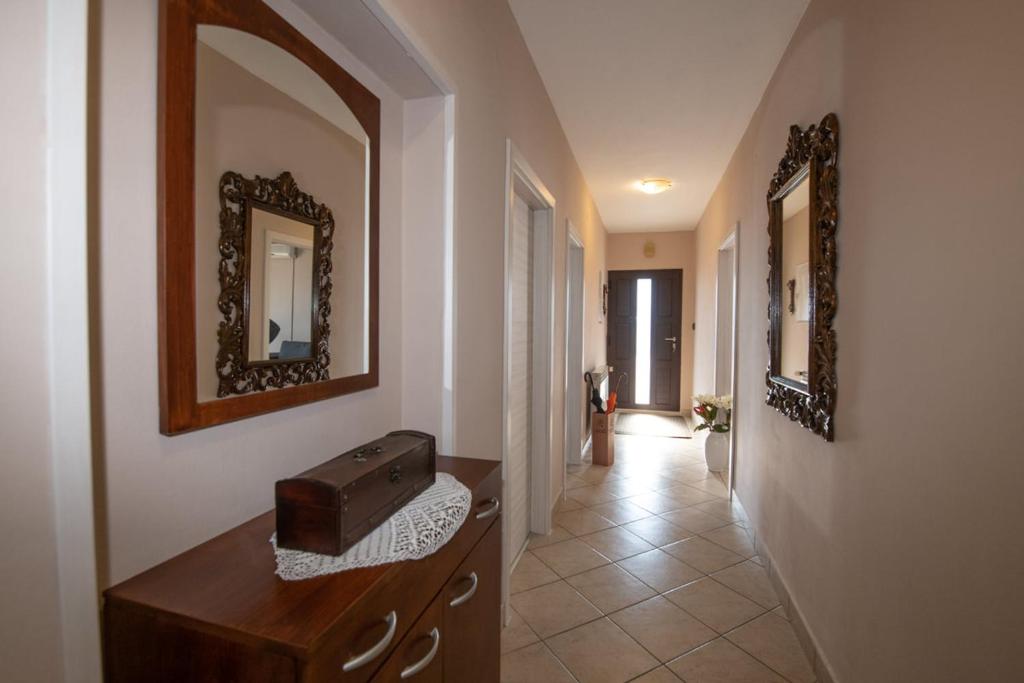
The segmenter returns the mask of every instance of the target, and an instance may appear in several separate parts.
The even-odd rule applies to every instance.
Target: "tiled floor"
[[[566,499],[556,510],[552,535],[532,538],[511,579],[511,623],[502,633],[502,683],[623,683],[627,681],[653,683],[812,683],[815,678],[755,552],[743,510],[727,501],[725,484],[704,467],[702,440],[616,436],[616,464],[610,468],[583,465],[570,468]]]

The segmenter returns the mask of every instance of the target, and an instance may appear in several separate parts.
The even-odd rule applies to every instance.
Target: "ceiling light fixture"
[[[670,180],[661,178],[653,178],[651,179],[645,179],[639,182],[639,189],[648,194],[658,194],[668,190],[672,187],[672,183]]]

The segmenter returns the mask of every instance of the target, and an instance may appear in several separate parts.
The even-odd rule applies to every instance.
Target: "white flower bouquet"
[[[730,429],[730,421],[732,405],[732,395],[718,396],[706,394],[699,394],[694,397],[695,404],[694,413],[701,418],[702,423],[696,426],[697,431],[706,429],[718,433],[727,433]]]

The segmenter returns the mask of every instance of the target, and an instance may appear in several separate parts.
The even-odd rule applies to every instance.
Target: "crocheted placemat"
[[[280,548],[276,544],[276,534],[269,540],[274,545],[277,566],[276,574],[285,580],[294,581],[345,571],[351,569],[406,560],[414,560],[429,556],[445,545],[461,526],[471,507],[471,491],[449,473],[438,473],[434,484],[399,510],[376,529],[342,555],[333,556]]]

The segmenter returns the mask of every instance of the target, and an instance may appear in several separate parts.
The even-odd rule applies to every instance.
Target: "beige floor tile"
[[[559,576],[539,559],[528,550],[520,558],[510,577],[510,593],[516,593],[532,589],[545,584],[552,583],[559,580]]]
[[[564,666],[542,642],[504,655],[501,659],[501,683],[538,683],[542,681],[546,683],[576,683],[574,679]]]
[[[678,510],[665,513],[660,515],[665,519],[675,524],[696,534],[698,534],[728,525],[728,522],[719,518],[692,507],[687,507]]]
[[[601,612],[574,589],[565,582],[558,582],[513,595],[510,600],[513,607],[539,637],[545,638],[595,619],[601,616]]]
[[[683,483],[671,488],[660,491],[660,495],[668,497],[677,502],[679,506],[690,506],[705,502],[716,500],[716,495],[698,489],[693,487],[688,484]]]
[[[680,508],[685,505],[670,497],[657,493],[652,492],[627,498],[628,501],[654,514],[659,514]]]
[[[703,537],[715,543],[747,558],[753,557],[756,553],[753,542],[746,529],[738,525],[732,524],[699,534]]]
[[[702,511],[730,522],[741,522],[747,519],[746,515],[741,506],[736,501],[718,500],[713,500],[703,503],[698,504],[694,507]]]
[[[688,486],[701,490],[718,498],[728,498],[728,490],[721,478],[721,473],[713,473],[714,476],[691,482],[687,482]]]
[[[572,474],[567,474],[565,484],[565,489],[567,491],[582,487],[590,486],[591,484],[585,480],[578,477]]]
[[[607,467],[596,465],[592,465],[574,474],[576,476],[592,484],[596,484],[621,478],[621,476]]]
[[[520,615],[513,608],[509,607],[508,610],[510,623],[502,629],[501,636],[501,653],[505,654],[540,641],[538,637]]]
[[[618,500],[593,506],[588,509],[608,519],[617,524],[624,524],[641,519],[652,516],[652,513],[626,500]]]
[[[594,569],[569,578],[567,582],[603,612],[607,614],[652,597],[657,593],[630,573],[613,564]]]
[[[813,683],[815,677],[812,668],[808,662],[790,623],[770,612],[726,634],[726,638],[786,678],[793,683]]]
[[[633,680],[632,683],[680,683],[680,679],[673,674],[670,670],[663,666]]]
[[[756,617],[765,611],[761,606],[709,578],[704,578],[672,591],[665,593],[665,597],[719,633],[725,633]]]
[[[663,547],[665,551],[701,571],[706,573],[710,573],[744,561],[744,557],[707,540],[700,537],[692,537]]]
[[[554,523],[576,536],[584,535],[615,526],[613,522],[587,509],[578,509],[565,512],[557,512],[553,518]]]
[[[671,470],[667,470],[652,471],[646,472],[642,471],[638,471],[632,474],[626,481],[635,482],[644,486],[650,491],[656,491],[677,486],[681,483],[668,476]],[[642,493],[638,491],[637,494]]]
[[[659,663],[628,635],[609,620],[605,618],[584,625],[554,637],[547,641],[548,646],[581,683],[623,683],[657,667]]]
[[[623,527],[648,542],[656,546],[661,546],[670,544],[693,536],[690,532],[667,521],[661,517],[653,516],[623,525]]]
[[[657,596],[626,608],[608,616],[622,629],[662,662],[666,662],[696,647],[717,637],[715,632],[671,602],[660,596]]]
[[[613,494],[617,499],[648,493],[654,490],[648,484],[634,478],[623,478],[613,481],[608,481],[601,485],[601,487]]]
[[[585,506],[596,505],[614,500],[616,500],[621,497],[610,491],[603,485],[588,485],[583,487],[572,489],[567,492],[568,497],[581,503]]]
[[[563,528],[553,524],[551,533],[546,535],[535,534],[531,535],[527,545],[527,549],[531,550],[548,545],[571,539],[573,535]]]
[[[686,683],[786,683],[786,681],[761,663],[728,641],[720,638],[709,643],[671,662],[667,666]]]
[[[714,475],[702,464],[689,464],[676,469],[671,473],[670,477],[681,483],[687,483],[704,480]]]
[[[557,514],[558,513],[572,511],[582,509],[583,505],[577,501],[567,498],[560,497],[556,503],[553,511]]]
[[[653,550],[618,562],[619,565],[660,593],[668,591],[696,580],[703,577],[702,573],[660,550]]]
[[[563,578],[577,574],[609,563],[610,560],[579,539],[573,539],[540,548],[532,552],[546,565],[552,569]]]
[[[613,527],[602,531],[580,537],[580,539],[611,560],[617,561],[644,552],[652,550],[654,546],[622,527]]]
[[[771,581],[763,567],[752,561],[747,561],[712,574],[714,579],[755,602],[767,609],[773,609],[781,604]]]

